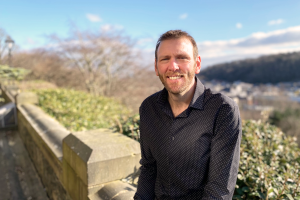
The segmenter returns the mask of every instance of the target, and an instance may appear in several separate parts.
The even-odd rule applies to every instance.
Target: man
[[[185,199],[190,200],[197,199],[218,199],[227,200],[232,199],[235,187],[238,171],[241,134],[241,123],[238,106],[229,98],[219,93],[212,93],[210,89],[206,89],[196,76],[200,72],[201,61],[195,40],[186,32],[179,30],[172,30],[162,34],[157,43],[155,53],[155,71],[165,88],[149,97],[143,102],[140,108],[140,131],[141,153],[141,172],[136,193],[133,199],[147,200],[160,199]]]

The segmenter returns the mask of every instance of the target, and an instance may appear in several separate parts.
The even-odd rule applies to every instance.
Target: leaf
[[[291,194],[286,194],[286,195],[290,200],[294,200],[294,199]]]
[[[239,195],[243,195],[243,190],[240,188],[236,189],[236,190]]]
[[[239,195],[234,195],[232,199],[242,200],[242,197]]]
[[[268,193],[269,194],[273,192],[275,190],[273,188],[269,188]]]
[[[240,174],[238,174],[237,178],[241,180],[243,180],[243,176]]]
[[[246,186],[242,188],[242,191],[245,192],[250,192],[250,191],[249,187],[246,187]]]

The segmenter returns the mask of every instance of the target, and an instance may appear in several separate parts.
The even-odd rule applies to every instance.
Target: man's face
[[[184,38],[175,39],[165,40],[161,42],[159,47],[157,51],[157,59],[155,62],[155,68],[156,74],[160,79],[163,84],[168,91],[173,94],[184,94],[194,85],[195,81],[194,76],[200,72],[201,64],[201,60],[199,55],[195,60],[193,54],[193,45],[188,39]]]

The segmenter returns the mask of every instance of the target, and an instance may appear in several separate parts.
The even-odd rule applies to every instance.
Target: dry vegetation
[[[29,51],[13,51],[13,58],[11,61],[11,67],[24,68],[31,71],[20,85],[20,90],[36,88],[53,88],[58,87],[85,91],[95,95],[103,95],[116,98],[135,112],[137,112],[142,101],[148,96],[162,89],[162,85],[155,74],[153,65],[142,60],[134,45],[135,41],[122,33],[117,31],[100,33],[88,32],[81,32],[75,29],[68,37],[62,38],[52,35],[51,39],[54,45],[50,48],[37,49]],[[0,62],[4,64],[8,64],[7,51],[2,44],[0,51],[2,58],[0,56]],[[2,31],[0,37],[3,45],[6,36],[6,32]]]
[[[23,90],[37,88],[35,89],[44,88],[53,88],[57,87],[73,89],[85,91],[89,91],[86,86],[84,78],[78,68],[74,68],[66,67],[64,61],[57,54],[43,50],[35,50],[37,51],[15,54],[12,66],[25,68],[31,70],[31,72],[26,78],[26,80],[20,83],[20,89]],[[153,66],[147,65],[147,67],[143,68],[130,69],[131,73],[130,75],[118,77],[114,82],[114,86],[110,91],[110,96],[116,98],[135,112],[138,112],[138,109],[142,101],[148,96],[162,89],[163,87],[157,76],[155,74]]]

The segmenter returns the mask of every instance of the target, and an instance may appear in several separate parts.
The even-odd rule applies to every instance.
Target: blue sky
[[[145,51],[145,55],[153,55],[155,43],[160,34],[171,29],[181,29],[190,33],[195,39],[199,47],[199,51],[204,67],[216,63],[259,56],[260,55],[300,51],[300,1],[292,0],[234,0],[197,0],[184,1],[156,0],[149,1],[137,0],[115,0],[99,1],[87,0],[83,1],[75,0],[8,0],[0,0],[0,28],[4,29],[15,41],[21,49],[26,50],[46,45],[48,41],[46,35],[56,34],[62,37],[68,36],[70,29],[70,24],[74,23],[79,29],[96,31],[107,30],[113,28],[122,30],[127,34],[137,40],[139,48]]]

